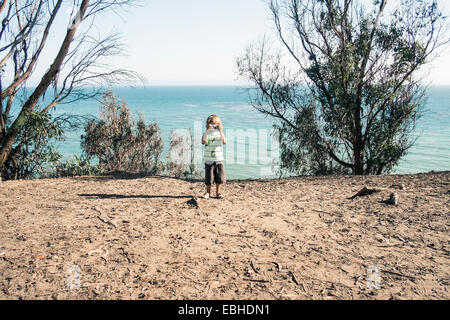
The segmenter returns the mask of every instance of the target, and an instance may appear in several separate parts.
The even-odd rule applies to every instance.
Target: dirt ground
[[[104,176],[0,182],[0,299],[412,299],[449,299],[450,265],[449,255],[450,171],[426,174],[359,177],[303,177],[275,180],[229,181],[224,188],[225,199],[200,199],[198,208],[191,197],[203,193],[203,184],[165,177],[144,177],[122,174]],[[381,189],[379,193],[348,199],[364,186]],[[399,195],[398,206],[383,203],[394,190]]]

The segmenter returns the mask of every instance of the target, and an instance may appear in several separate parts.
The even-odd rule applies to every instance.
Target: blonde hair
[[[207,126],[211,124],[217,124],[221,123],[221,122],[220,118],[216,115],[212,114],[214,115],[210,115],[207,119],[206,122],[206,126]]]

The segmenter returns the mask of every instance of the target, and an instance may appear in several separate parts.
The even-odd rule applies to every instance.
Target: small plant
[[[56,177],[65,177],[78,176],[93,175],[97,175],[101,172],[101,168],[99,164],[94,165],[90,163],[90,158],[83,156],[79,157],[74,154],[73,158],[69,159],[64,162],[55,163],[55,173]]]
[[[169,153],[167,157],[166,170],[168,175],[179,178],[183,177],[189,179],[200,178],[202,175],[200,171],[194,162],[193,136],[191,130],[183,130],[179,132],[175,130],[171,132],[170,145]]]

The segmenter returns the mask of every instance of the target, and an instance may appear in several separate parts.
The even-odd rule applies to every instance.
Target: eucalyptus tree
[[[91,98],[100,94],[104,86],[136,80],[138,77],[137,73],[127,70],[114,68],[107,64],[107,59],[122,53],[123,47],[117,34],[98,35],[95,28],[99,17],[109,11],[115,11],[121,7],[137,4],[134,0],[75,0],[71,1],[53,0],[3,0],[0,4],[0,18],[2,22],[0,31],[0,174],[12,176],[12,172],[4,172],[17,166],[18,155],[23,153],[31,142],[22,140],[35,137],[37,133],[25,134],[24,131],[45,130],[46,124],[35,125],[35,119],[43,119],[49,121],[49,114],[58,104]],[[61,32],[61,25],[55,21],[67,20],[67,28],[62,30],[63,36],[61,40],[57,40],[56,34]],[[28,82],[32,79],[37,79],[37,84]],[[50,63],[45,61],[50,57]]]
[[[380,174],[390,172],[415,141],[413,133],[424,106],[426,88],[424,66],[435,58],[448,41],[445,31],[447,21],[438,7],[437,1],[419,0],[378,0],[368,1],[346,0],[273,0],[268,3],[281,50],[274,50],[274,45],[266,38],[248,47],[245,53],[236,60],[239,75],[251,82],[250,101],[257,110],[279,120],[277,125],[280,130],[282,167],[295,173],[312,174],[345,173],[359,174]]]

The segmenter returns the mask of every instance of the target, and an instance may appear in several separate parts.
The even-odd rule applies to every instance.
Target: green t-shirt
[[[219,130],[215,129],[213,130],[208,130],[206,138],[204,155],[204,159],[206,163],[219,162],[224,162],[223,151],[223,144],[221,135]]]

